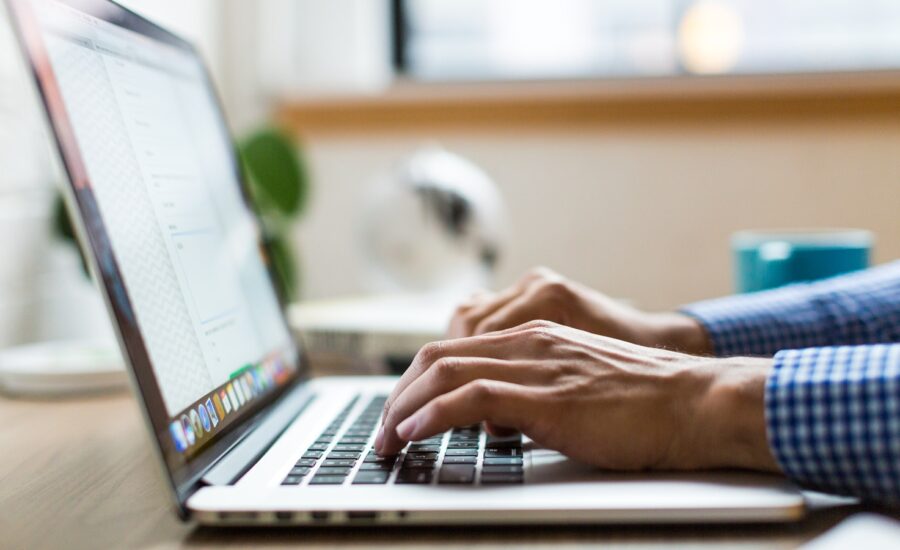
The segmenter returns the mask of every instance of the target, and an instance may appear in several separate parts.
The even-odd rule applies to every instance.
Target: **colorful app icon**
[[[246,394],[245,396],[243,387],[241,383],[241,379],[238,378],[234,380],[233,384],[235,392],[242,407],[244,405],[247,399]]]
[[[231,402],[234,410],[238,410],[240,406],[239,400],[237,396],[232,383],[227,386],[227,392]]]
[[[218,416],[224,419],[225,413],[225,409],[224,411],[223,405],[220,399],[219,394],[215,393],[213,395],[213,402]]]
[[[232,409],[232,405],[227,393],[227,389],[223,388],[219,393],[220,398],[225,410],[225,414],[231,413]]]
[[[212,427],[216,427],[219,422],[219,418],[213,404],[212,400],[209,397],[206,401],[205,406],[212,424]]]
[[[254,397],[254,394],[250,385],[248,382],[246,377],[241,377],[241,383],[242,387],[245,393],[245,397],[246,397],[248,401]]]
[[[228,400],[231,401],[231,408],[235,410],[239,409],[241,405],[238,401],[237,395],[234,391],[234,384],[228,384],[228,388],[225,388],[228,395]]]
[[[253,384],[253,378],[250,372],[246,372],[242,378],[244,386],[248,393],[248,398],[255,397],[256,393]]]
[[[203,436],[203,427],[201,419],[196,409],[191,409],[190,413],[189,413],[191,424],[198,440]]]
[[[203,429],[207,432],[211,431],[212,427],[211,421],[208,413],[204,405],[200,404],[197,408]]]
[[[180,420],[176,420],[171,423],[169,428],[175,447],[178,452],[184,452],[188,446],[187,438],[181,423]]]
[[[190,420],[187,415],[181,415],[181,422],[183,430],[187,438],[188,444],[189,446],[194,444],[196,440],[196,437]]]

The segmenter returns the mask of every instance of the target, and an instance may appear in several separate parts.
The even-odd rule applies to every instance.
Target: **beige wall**
[[[737,229],[759,227],[849,226],[868,228],[877,234],[876,262],[900,258],[900,108],[896,117],[794,121],[765,120],[670,122],[582,128],[538,128],[528,131],[428,131],[308,137],[307,150],[315,176],[314,202],[309,216],[297,229],[304,262],[305,296],[312,299],[361,291],[362,287],[355,223],[362,192],[372,176],[431,138],[480,164],[495,178],[510,208],[514,237],[502,262],[498,283],[507,284],[530,265],[543,264],[647,308],[669,308],[685,302],[726,293],[732,288],[728,236]]]

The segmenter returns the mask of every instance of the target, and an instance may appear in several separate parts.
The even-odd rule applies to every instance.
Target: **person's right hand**
[[[546,268],[537,268],[530,271],[512,286],[498,293],[483,293],[476,295],[457,309],[451,321],[448,336],[454,338],[474,336],[515,327],[533,320],[545,320],[593,333],[645,346],[674,349],[696,355],[705,355],[711,352],[708,336],[700,323],[688,316],[676,313],[646,313],[626,305],[579,283],[570,280]]]

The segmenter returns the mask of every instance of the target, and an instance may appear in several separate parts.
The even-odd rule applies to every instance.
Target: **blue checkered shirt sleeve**
[[[765,402],[768,440],[773,454],[786,475],[805,486],[831,492],[858,496],[877,502],[900,504],[900,344],[877,344],[860,346],[824,347],[782,351],[776,354],[773,373],[767,381]]]
[[[765,400],[768,439],[773,454],[787,476],[806,486],[885,503],[900,504],[900,261],[873,269],[820,282],[789,286],[782,289],[708,301],[686,306],[683,311],[699,320],[707,330],[717,356],[774,355],[774,369],[767,382]]]
[[[900,260],[876,268],[818,282],[793,285],[770,291],[739,295],[696,303],[682,308],[683,312],[698,319],[707,330],[716,356],[772,356],[780,350],[823,346],[900,342]]]

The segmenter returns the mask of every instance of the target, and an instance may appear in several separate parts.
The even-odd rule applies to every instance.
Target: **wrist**
[[[701,454],[695,459],[706,468],[737,468],[775,472],[780,470],[771,452],[768,442],[765,413],[765,385],[773,364],[772,359],[748,358],[733,358],[725,360],[711,360],[706,369],[708,373],[708,382],[700,393],[696,402],[694,418],[689,429],[691,446]]]
[[[674,350],[693,355],[711,355],[713,351],[711,340],[704,326],[695,318],[679,313],[658,313],[650,315],[651,332],[655,341],[654,346],[659,347],[666,347]]]

